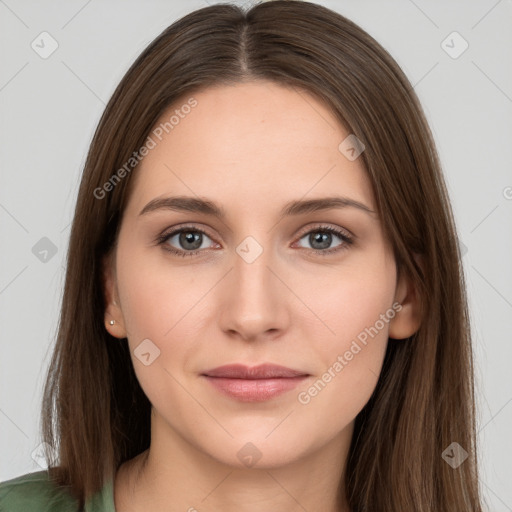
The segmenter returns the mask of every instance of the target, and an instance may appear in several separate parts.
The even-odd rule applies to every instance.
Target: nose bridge
[[[235,285],[239,293],[248,295],[245,297],[239,297],[239,300],[250,299],[252,295],[253,301],[262,299],[271,300],[269,296],[271,292],[271,284],[269,278],[272,274],[268,268],[272,266],[273,252],[270,246],[270,237],[259,237],[260,242],[254,236],[249,235],[236,247],[235,251],[236,255],[234,259],[234,277]]]
[[[255,338],[267,331],[283,328],[279,321],[283,319],[283,310],[285,297],[282,297],[279,289],[282,285],[270,269],[276,266],[274,252],[269,245],[270,236],[261,236],[262,242],[252,236],[248,236],[236,246],[233,261],[233,269],[230,279],[226,282],[227,288],[224,297],[224,307],[221,317],[222,329],[228,331],[237,331],[244,339]]]

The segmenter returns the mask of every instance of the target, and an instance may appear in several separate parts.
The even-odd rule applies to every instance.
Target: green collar
[[[108,480],[102,489],[92,496],[86,501],[85,508],[85,512],[116,512],[115,509],[113,489],[113,480]]]

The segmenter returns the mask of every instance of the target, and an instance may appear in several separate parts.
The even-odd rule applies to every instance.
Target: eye
[[[307,242],[312,246],[310,250],[311,250],[317,254],[325,255],[329,255],[348,248],[353,242],[352,237],[346,232],[331,226],[320,226],[312,230],[309,230],[306,235],[301,237],[300,240],[307,239]],[[333,240],[333,235],[342,241],[335,248],[329,248]]]
[[[158,243],[162,245],[164,249],[176,255],[184,257],[187,256],[192,256],[200,252],[201,249],[204,249],[203,244],[203,237],[211,238],[203,231],[194,227],[182,227],[169,233],[165,233],[158,238]],[[177,248],[170,245],[173,241],[174,238],[174,244],[183,247],[183,249]]]
[[[208,249],[208,244],[204,245],[204,237],[211,239],[204,231],[192,226],[185,226],[167,233],[164,233],[157,238],[157,244],[162,245],[164,250],[181,257],[198,255],[203,249]],[[340,229],[329,226],[320,226],[305,233],[299,240],[306,239],[313,246],[309,250],[317,254],[325,256],[347,249],[353,242],[352,236]],[[335,248],[329,248],[333,240],[333,235],[342,241]]]

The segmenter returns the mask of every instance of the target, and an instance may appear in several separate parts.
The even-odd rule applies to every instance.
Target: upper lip
[[[204,372],[203,375],[214,377],[234,378],[243,379],[257,379],[280,378],[288,378],[308,375],[308,373],[269,363],[251,367],[241,364],[230,364],[221,366]]]

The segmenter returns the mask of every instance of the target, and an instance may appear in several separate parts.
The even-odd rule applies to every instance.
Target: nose
[[[221,285],[220,301],[221,307],[219,319],[221,330],[234,339],[253,341],[279,337],[286,330],[289,320],[289,314],[288,305],[291,293],[280,276],[280,268],[271,250],[267,250],[254,240],[249,239],[238,246],[233,256],[233,267]]]

